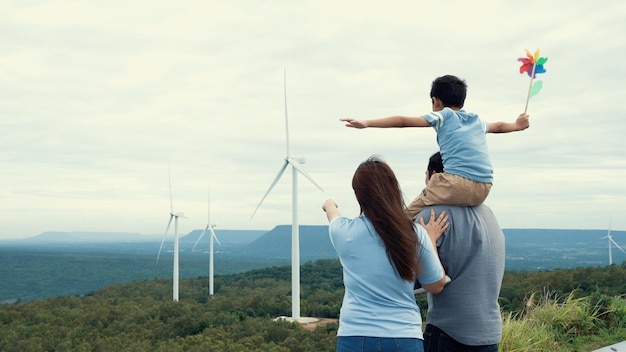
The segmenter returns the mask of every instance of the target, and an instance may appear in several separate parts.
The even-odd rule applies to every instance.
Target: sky
[[[174,211],[186,214],[177,227],[180,234],[204,228],[209,220],[218,229],[269,229],[292,221],[291,201],[292,177],[289,168],[253,216],[254,212],[287,156],[285,110],[288,117],[290,157],[305,157],[304,169],[323,188],[322,192],[302,176],[298,177],[298,223],[317,226],[328,223],[320,205],[328,198],[334,198],[345,216],[357,216],[359,211],[350,183],[357,165],[373,154],[381,155],[397,173],[407,204],[423,189],[427,158],[438,149],[433,128],[377,129],[351,130],[338,120],[343,117],[366,119],[396,115],[417,116],[430,112],[430,84],[438,75],[453,74],[466,80],[469,90],[464,109],[478,114],[487,122],[512,121],[524,111],[530,78],[520,73],[518,58],[538,49],[547,60],[542,91],[528,102],[531,127],[523,132],[487,136],[495,180],[487,201],[503,228],[601,229],[626,230],[626,144],[624,140],[626,57],[626,2],[611,0],[598,5],[597,1],[397,1],[372,2],[332,0],[132,1],[4,0],[0,8],[0,239],[27,238],[48,231],[82,231],[163,234],[170,214],[170,184]]]

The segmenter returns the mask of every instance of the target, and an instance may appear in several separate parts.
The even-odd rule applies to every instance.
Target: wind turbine
[[[210,232],[210,248],[209,271],[209,293],[212,297],[214,293],[214,239],[221,247],[221,244],[218,239],[213,229],[216,225],[210,223],[210,190],[209,188],[208,205],[208,209],[207,224],[205,228],[200,235],[193,246],[192,251],[194,251],[197,245],[203,237],[208,229]]]
[[[162,240],[157,258],[157,263],[158,263],[165,239],[168,233],[171,223],[174,218],[174,249],[173,272],[173,301],[179,301],[179,248],[178,225],[178,221],[179,217],[186,218],[182,212],[174,212],[173,207],[172,195],[171,178],[171,173],[168,174],[169,182],[170,204],[170,217]]]
[[[286,70],[284,72],[284,99],[285,119],[286,141],[286,155],[282,166],[265,194],[254,211],[251,217],[252,218],[264,200],[276,184],[288,166],[291,166],[292,172],[292,243],[291,254],[292,306],[292,317],[295,321],[300,319],[300,255],[299,243],[298,206],[297,180],[298,172],[305,177],[314,185],[323,192],[323,190],[307,173],[300,164],[305,164],[305,159],[292,157],[290,154],[289,135],[287,107]]]
[[[608,239],[609,259],[609,265],[613,265],[612,252],[612,244],[613,244],[619,249],[623,252],[626,253],[613,239],[611,233],[611,222],[609,222],[608,234],[604,237],[601,238],[604,239]]]

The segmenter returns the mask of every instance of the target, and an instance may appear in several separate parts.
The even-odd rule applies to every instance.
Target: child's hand
[[[529,115],[525,113],[521,114],[520,114],[516,121],[516,125],[518,126],[519,130],[524,130],[528,128],[529,126]]]
[[[445,230],[449,227],[448,216],[445,211],[442,211],[436,219],[435,212],[434,208],[431,208],[431,215],[428,224],[425,224],[423,217],[420,217],[420,223],[427,231],[431,240],[434,244],[437,239],[442,235]]]
[[[366,121],[362,121],[351,118],[341,118],[340,121],[342,121],[346,122],[345,126],[359,129],[367,128],[368,126]]]

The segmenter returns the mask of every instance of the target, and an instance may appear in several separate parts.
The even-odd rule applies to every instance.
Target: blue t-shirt
[[[437,140],[443,161],[445,172],[464,177],[478,182],[493,183],[493,172],[491,164],[485,135],[488,131],[488,124],[480,120],[477,114],[467,112],[463,110],[456,111],[449,108],[436,112],[431,112],[423,116],[437,132]]]
[[[340,313],[338,336],[360,336],[410,338],[423,338],[421,316],[413,292],[414,283],[402,279],[397,273],[386,253],[384,244],[371,223],[364,215],[353,219],[342,217],[335,218],[329,225],[330,238],[342,264],[345,292]],[[417,276],[422,283],[433,283],[443,278],[443,270],[426,231],[421,225],[417,225],[416,230],[420,245],[419,250],[421,273]]]

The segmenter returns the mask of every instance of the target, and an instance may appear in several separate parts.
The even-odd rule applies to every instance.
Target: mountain
[[[74,244],[89,243],[119,243],[142,242],[150,242],[161,241],[163,235],[146,235],[137,233],[115,232],[89,232],[85,231],[75,232],[69,232],[47,231],[35,236],[23,239],[1,240],[0,243],[21,244],[57,244],[70,243]],[[221,243],[226,244],[236,244],[243,245],[251,242],[267,232],[264,230],[236,230],[214,229],[216,234]],[[203,230],[194,230],[180,238],[180,243],[190,243],[194,244]],[[199,245],[205,243],[208,245],[209,237],[205,234],[204,238],[200,241]],[[171,238],[166,237],[166,241],[171,241]],[[172,230],[170,230],[170,236],[172,236]]]
[[[292,225],[279,225],[266,233],[262,236],[242,248],[241,252],[246,255],[258,257],[291,258],[292,229]],[[300,252],[300,257],[302,263],[312,260],[321,259],[337,258],[336,253],[331,243],[329,238],[327,225],[299,225]]]
[[[607,230],[578,230],[556,229],[504,229],[506,248],[506,270],[549,270],[557,268],[570,268],[600,266],[608,266],[608,240],[601,238],[607,235]],[[611,231],[614,240],[626,250],[626,231]],[[612,246],[613,263],[618,265],[626,260],[626,253]]]
[[[160,262],[155,261],[163,235],[151,236],[121,233],[86,233],[82,232],[60,233],[49,232],[24,240],[0,241],[0,276],[7,285],[0,285],[0,301],[20,297],[25,300],[44,298],[52,295],[81,294],[115,282],[155,278],[171,278],[173,254],[173,235],[167,237],[162,249]],[[605,230],[504,229],[506,240],[505,270],[527,272],[586,267],[604,267],[608,265],[608,245]],[[222,245],[215,247],[215,275],[221,275],[259,268],[287,265],[291,260],[291,225],[279,225],[269,231],[229,230],[216,231]],[[201,231],[195,230],[182,237],[180,244],[180,278],[207,276],[209,255],[206,251],[209,236],[205,236],[195,251],[191,250]],[[300,256],[302,264],[320,259],[338,258],[328,237],[328,226],[314,225],[300,225]],[[613,264],[626,266],[626,254],[612,246]],[[626,249],[626,231],[612,231],[613,239]],[[135,239],[143,240],[143,242],[130,242]]]
[[[216,235],[221,244],[226,245],[224,244],[245,245],[255,240],[268,232],[265,230],[239,230],[217,229],[213,229]],[[194,230],[180,239],[181,243],[186,242],[195,243],[201,234],[203,230],[197,229],[199,230]],[[198,244],[198,248],[209,248],[209,232],[208,230]]]
[[[569,229],[532,229],[503,229],[506,239],[507,246],[541,246],[552,245],[575,246],[607,247],[606,239],[601,240],[607,233],[607,229],[593,230]],[[290,253],[291,233],[291,225],[278,225],[269,231],[263,230],[248,230],[214,229],[221,244],[245,245],[253,251],[263,248],[272,253]],[[69,232],[47,231],[36,236],[23,239],[11,240],[2,240],[0,243],[29,244],[42,243],[119,243],[161,241],[162,235],[148,235],[136,233],[116,232]],[[300,225],[300,234],[301,248],[309,251],[325,253],[329,250],[334,251],[328,238],[328,225]],[[179,243],[195,243],[203,229],[196,229],[181,237]],[[613,238],[626,247],[626,231],[611,231]],[[199,245],[205,244],[208,249],[209,237],[206,233]],[[171,238],[166,238],[166,242],[171,242]],[[290,251],[284,252],[285,248]]]
[[[541,246],[552,245],[579,246],[602,246],[607,247],[606,239],[602,240],[602,237],[607,236],[608,229],[599,230],[563,229],[503,229],[506,239],[507,245],[526,246],[543,245]],[[626,231],[610,231],[615,241],[620,243],[620,239],[626,245]]]
[[[49,243],[53,242],[58,243],[62,242],[81,243],[91,243],[114,242],[120,243],[127,242],[147,242],[157,240],[159,237],[139,234],[137,233],[113,232],[56,232],[51,231],[47,232],[44,232],[36,236],[24,239],[23,242],[38,243]]]
[[[49,231],[30,238],[11,240],[0,240],[0,248],[27,248],[31,250],[54,251],[118,253],[141,254],[158,253],[163,235],[146,235],[134,233],[112,232],[53,232]],[[216,251],[226,251],[231,252],[258,238],[267,231],[261,230],[214,230],[222,246],[216,246]],[[191,251],[202,230],[194,230],[182,237],[179,241],[181,252]],[[163,244],[163,252],[172,251],[174,244],[172,231],[170,231]],[[196,248],[201,251],[208,250],[209,246],[209,237],[206,233]]]
[[[547,270],[557,268],[574,268],[584,266],[603,266],[608,264],[608,241],[602,238],[607,235],[607,230],[551,229],[503,229],[506,239],[506,270]],[[149,236],[133,233],[87,232],[46,232],[37,236],[22,240],[0,241],[0,247],[27,248],[48,251],[101,252],[157,255],[162,235]],[[231,230],[219,229],[215,230],[221,244],[215,247],[217,257],[224,256],[270,260],[291,260],[291,225],[278,225],[269,231],[259,230]],[[327,225],[300,225],[300,257],[302,263],[319,259],[338,258],[330,242]],[[209,236],[205,235],[196,248],[199,252],[190,251],[202,230],[194,230],[181,238],[180,245],[181,255],[186,256],[206,252],[209,247]],[[611,231],[614,240],[626,251],[626,231]],[[613,263],[619,264],[626,260],[626,254],[613,245],[612,249]],[[166,253],[173,251],[173,236],[169,235],[165,240],[162,250]]]
[[[607,235],[607,230],[534,229],[503,229],[506,240],[506,270],[541,270],[559,268],[574,268],[584,266],[601,266],[608,265],[608,244],[606,239],[601,238]],[[265,258],[291,258],[291,225],[279,225],[239,250],[248,257]],[[314,225],[300,225],[300,257],[302,263],[313,260],[319,259],[338,258],[328,236],[328,226]],[[626,250],[626,231],[611,231],[613,238],[618,243]],[[619,264],[626,260],[626,254],[613,246],[613,262]]]

